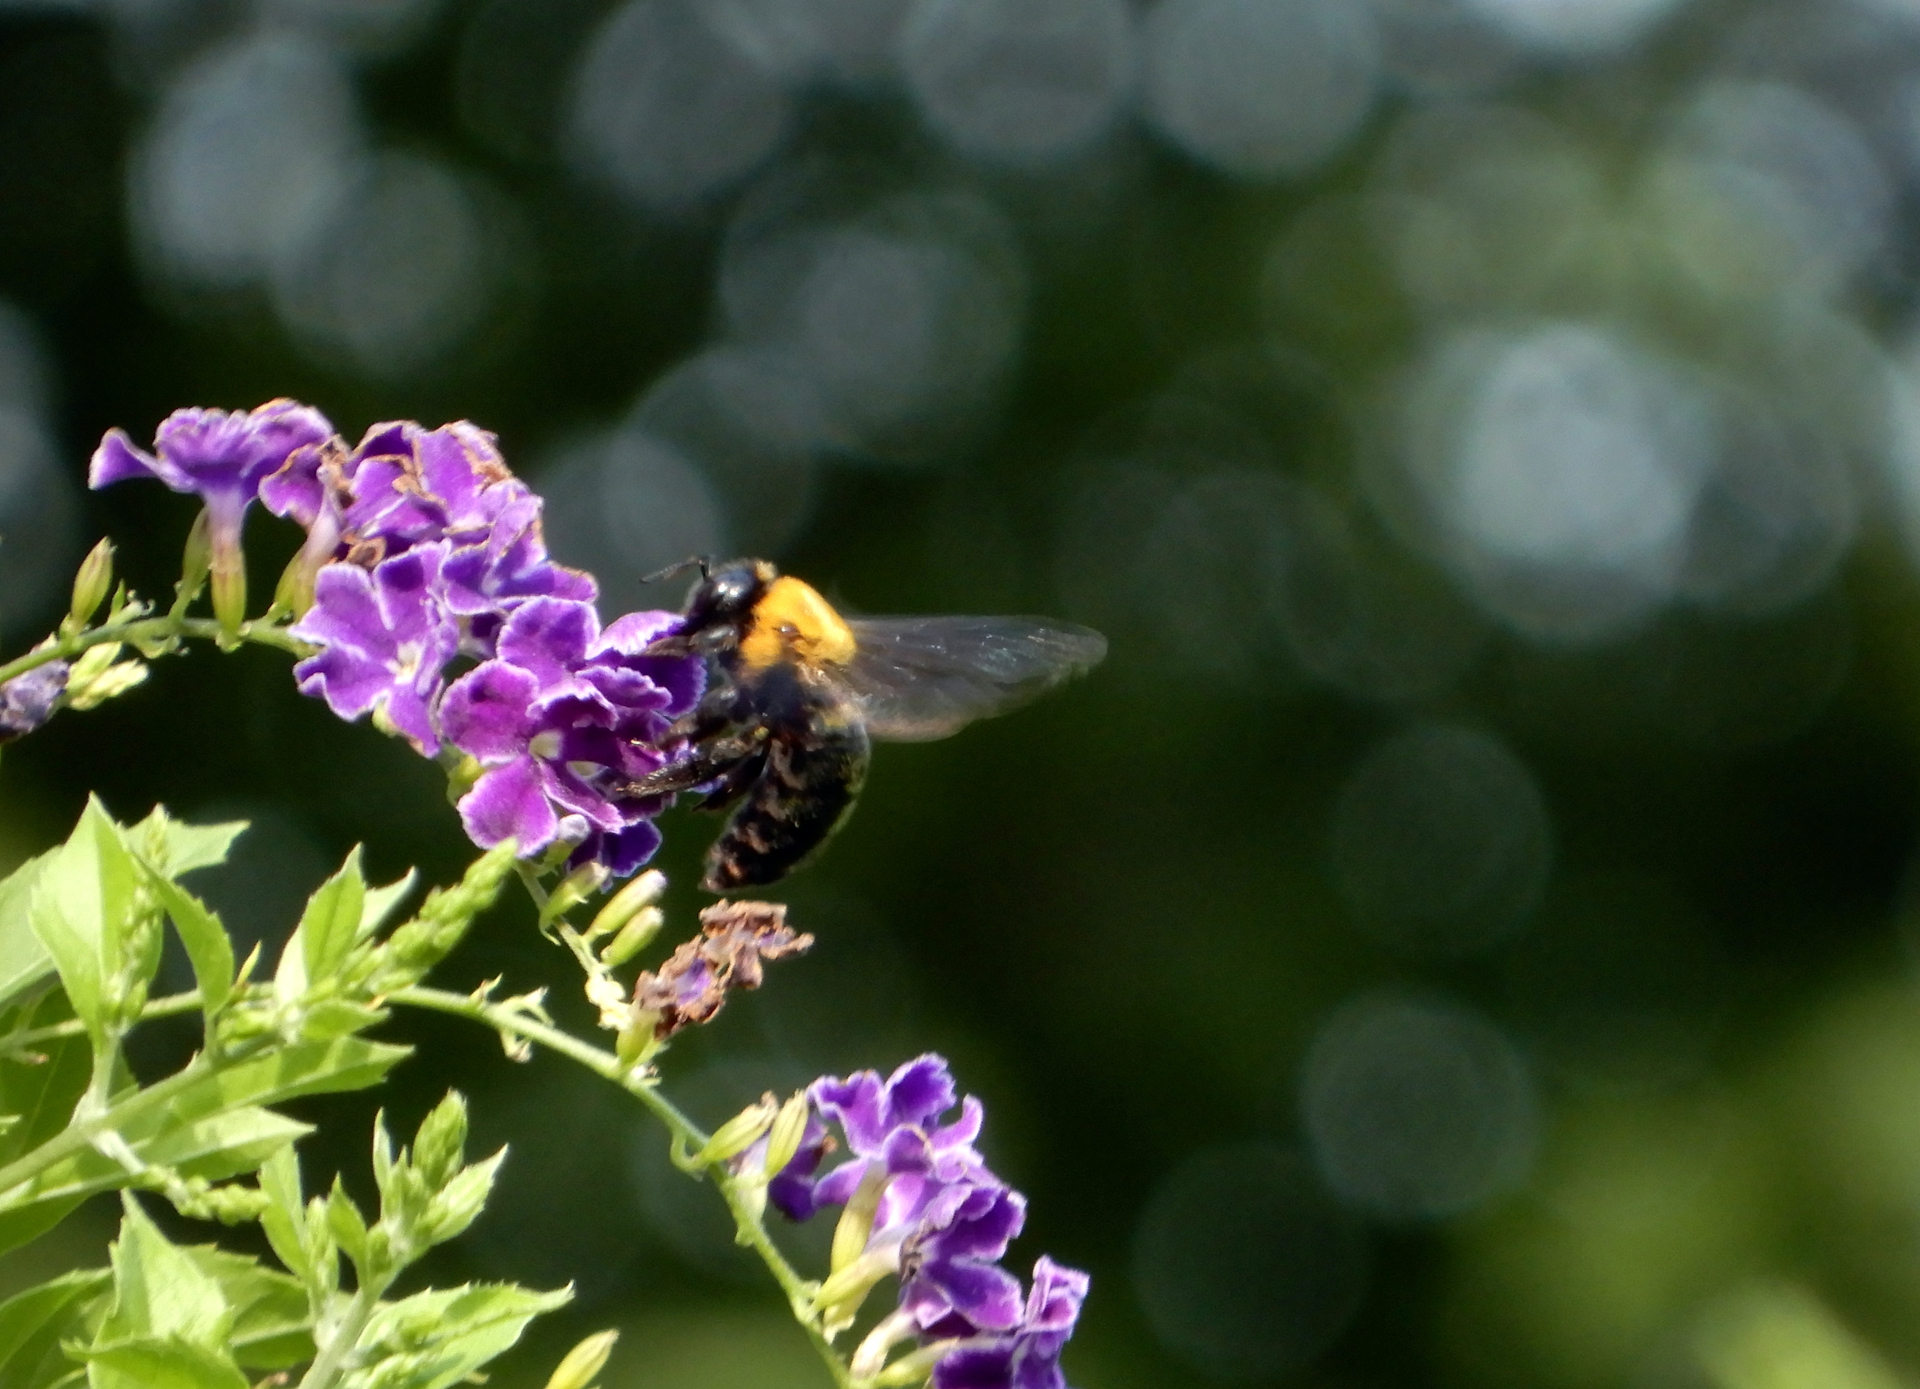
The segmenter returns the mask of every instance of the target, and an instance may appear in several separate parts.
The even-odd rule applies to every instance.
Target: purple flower
[[[469,836],[484,847],[514,836],[523,854],[536,854],[561,837],[577,844],[575,862],[599,861],[618,877],[631,872],[652,855],[660,839],[650,820],[660,801],[627,796],[622,788],[667,761],[660,747],[674,718],[690,709],[700,695],[704,672],[694,660],[642,656],[646,644],[679,620],[669,613],[630,613],[602,632],[591,603],[539,596],[518,604],[499,631],[496,654],[450,685],[440,708],[440,725],[448,741],[477,760],[485,771],[458,806]]]
[[[381,562],[370,570],[347,564],[329,564],[318,574],[314,607],[291,628],[292,634],[323,648],[294,667],[301,693],[324,698],[336,715],[350,720],[375,711],[427,756],[440,748],[433,709],[442,689],[446,667],[458,651],[458,631],[437,592],[448,546],[442,541]]]
[[[1030,1294],[999,1262],[1025,1222],[1026,1200],[992,1173],[975,1147],[984,1113],[977,1099],[959,1097],[945,1060],[929,1053],[906,1063],[883,1080],[875,1071],[820,1079],[810,1089],[817,1123],[810,1123],[795,1157],[768,1184],[768,1200],[793,1219],[806,1219],[823,1206],[870,1203],[872,1222],[859,1260],[834,1270],[827,1325],[848,1323],[865,1290],[890,1272],[899,1276],[898,1308],[878,1325],[854,1357],[861,1375],[875,1375],[898,1340],[918,1335],[922,1344],[953,1346],[937,1365],[936,1382],[955,1389],[1061,1389],[1059,1358],[1087,1289],[1087,1276],[1041,1258]],[[823,1175],[816,1175],[834,1144],[827,1122],[837,1123],[851,1157]]]
[[[332,425],[316,410],[287,399],[275,399],[247,413],[195,408],[176,410],[156,430],[154,455],[138,449],[122,429],[109,430],[91,459],[88,485],[97,489],[122,480],[143,475],[156,477],[174,491],[200,495],[213,515],[215,531],[228,525],[236,537],[245,509],[258,497],[262,481],[285,465],[292,453],[333,436]]]
[[[463,420],[429,430],[409,420],[374,425],[354,450],[316,448],[290,455],[283,469],[263,484],[262,495],[271,509],[309,526],[305,562],[313,566],[341,559],[367,566],[420,545],[446,540],[452,548],[443,567],[444,601],[464,623],[469,651],[489,657],[502,617],[520,602],[538,596],[591,602],[597,594],[591,576],[552,562],[541,531],[541,500],[509,472],[492,435]]]
[[[1019,1324],[1007,1334],[977,1338],[962,1344],[937,1362],[932,1379],[933,1389],[1065,1389],[1066,1380],[1059,1363],[1064,1345],[1071,1336],[1090,1285],[1089,1275],[1041,1256],[1034,1267],[1032,1288]]]
[[[20,675],[0,686],[0,743],[10,742],[34,731],[50,718],[57,702],[66,689],[70,668],[66,661],[53,660]]]

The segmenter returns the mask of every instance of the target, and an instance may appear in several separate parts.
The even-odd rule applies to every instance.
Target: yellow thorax
[[[738,648],[743,662],[749,669],[763,669],[785,659],[805,664],[844,664],[852,659],[856,642],[847,624],[817,591],[799,579],[784,575],[772,582],[753,609],[751,623]]]

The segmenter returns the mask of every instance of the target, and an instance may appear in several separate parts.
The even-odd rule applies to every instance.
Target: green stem
[[[378,1303],[382,1289],[364,1283],[352,1296],[340,1321],[299,1382],[297,1389],[332,1389],[349,1366],[348,1358],[355,1349]]]
[[[387,996],[389,1002],[453,1015],[515,1036],[563,1055],[628,1092],[661,1121],[677,1144],[696,1153],[707,1144],[709,1136],[662,1094],[642,1069],[626,1065],[616,1055],[505,1006],[445,990],[417,986],[401,989]],[[734,1176],[722,1161],[706,1167],[734,1217],[742,1242],[761,1258],[788,1299],[791,1309],[841,1389],[851,1389],[854,1383],[847,1368],[821,1332],[809,1309],[815,1287],[800,1276],[768,1235],[762,1215],[746,1197],[746,1184]]]
[[[54,660],[70,659],[93,647],[116,642],[135,643],[190,637],[222,641],[226,636],[217,622],[210,619],[164,615],[128,619],[60,637],[50,645],[23,654],[0,666],[0,685]],[[308,655],[309,646],[289,634],[285,627],[269,622],[258,621],[241,624],[237,639],[271,647],[296,655]]]
[[[85,1025],[78,1019],[71,1019],[61,1023],[13,1033],[0,1038],[0,1055],[28,1050],[45,1043],[67,1038],[85,1035]],[[142,1021],[194,1012],[201,1007],[201,995],[195,990],[150,1001],[141,1010],[138,1021]]]

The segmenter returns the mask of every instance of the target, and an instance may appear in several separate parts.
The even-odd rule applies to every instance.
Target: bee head
[[[702,579],[690,593],[679,632],[651,643],[646,652],[653,655],[718,654],[734,646],[760,598],[778,574],[773,564],[760,560],[737,560],[714,568],[701,561]]]

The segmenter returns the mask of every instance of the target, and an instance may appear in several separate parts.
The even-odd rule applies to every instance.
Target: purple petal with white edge
[[[447,689],[440,708],[441,732],[448,742],[485,763],[498,762],[522,755],[534,726],[527,709],[538,690],[538,681],[530,671],[493,659],[458,677]]]
[[[262,479],[259,488],[260,499],[270,513],[295,520],[299,524],[311,527],[327,503],[325,486],[320,477],[320,465],[329,455],[328,443],[304,445],[292,451],[279,469]]]
[[[677,629],[682,619],[677,613],[655,610],[643,610],[624,615],[608,625],[590,652],[590,656],[596,658],[609,654],[637,657],[652,641]]]
[[[545,686],[569,677],[598,633],[598,616],[589,604],[556,599],[533,599],[517,608],[502,629],[497,642],[498,656],[534,672]]]
[[[385,661],[371,658],[341,643],[295,664],[294,674],[298,691],[305,696],[323,698],[336,716],[350,721],[368,714],[393,687],[391,670]]]
[[[886,1096],[890,1123],[923,1126],[952,1107],[957,1101],[958,1096],[945,1059],[932,1052],[900,1065],[888,1080]]]
[[[627,826],[627,816],[607,798],[603,792],[566,763],[537,756],[536,767],[545,792],[561,809],[581,815],[594,830],[617,831]]]
[[[144,476],[159,477],[176,491],[191,490],[191,481],[171,468],[172,478],[162,477],[157,460],[133,444],[130,438],[123,430],[116,428],[108,431],[92,456],[89,467],[88,484],[91,489],[98,489],[126,479]]]
[[[332,648],[343,648],[390,658],[396,649],[375,594],[373,577],[365,570],[353,565],[335,564],[324,567],[316,577],[315,606],[289,629],[293,637]]]
[[[829,1077],[816,1082],[812,1090],[816,1105],[824,1112],[839,1120],[851,1149],[862,1156],[875,1157],[880,1155],[891,1128],[888,1123],[880,1079],[875,1072],[866,1071],[845,1079]]]
[[[463,825],[474,844],[489,848],[512,836],[518,841],[518,853],[525,858],[541,851],[555,838],[559,820],[542,790],[539,777],[530,759],[521,758],[485,773],[458,805]]]
[[[1003,1256],[1008,1246],[1024,1226],[1026,1203],[1020,1193],[1004,1188],[994,1190],[982,1188],[957,1216],[933,1236],[942,1258],[993,1260]]]
[[[854,1158],[838,1166],[815,1184],[815,1197],[819,1205],[844,1205],[853,1196],[871,1163],[865,1158]]]
[[[387,698],[384,711],[388,722],[408,740],[415,750],[428,757],[437,755],[439,748],[438,733],[434,726],[430,690],[401,684],[393,687]]]
[[[969,1146],[977,1139],[984,1120],[984,1108],[977,1098],[969,1096],[962,1100],[960,1117],[951,1123],[934,1129],[930,1136],[931,1145],[937,1150],[942,1150]]]
[[[374,568],[373,575],[378,601],[385,624],[401,645],[423,640],[435,626],[444,625],[445,619],[439,611],[434,592],[440,563],[445,553],[445,542],[438,542],[383,561]]]
[[[1026,1315],[1027,1324],[1030,1329],[1071,1333],[1090,1288],[1090,1275],[1083,1271],[1059,1264],[1043,1254],[1036,1262],[1033,1272],[1033,1284]]]
[[[1023,1312],[1023,1290],[1019,1278],[990,1263],[960,1260],[926,1265],[910,1281],[902,1303],[922,1327],[934,1325],[950,1313],[957,1313],[981,1331],[1010,1331],[1020,1324]]]

